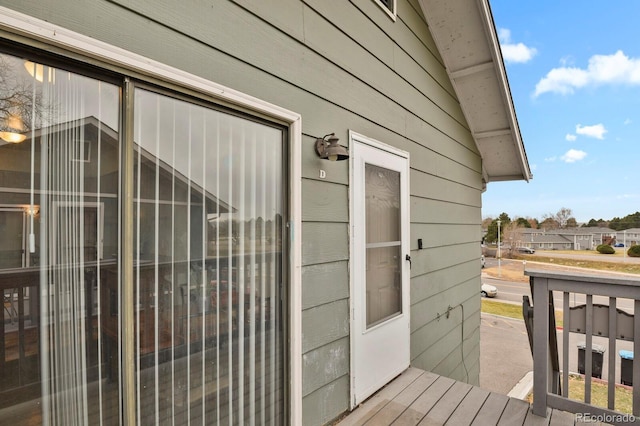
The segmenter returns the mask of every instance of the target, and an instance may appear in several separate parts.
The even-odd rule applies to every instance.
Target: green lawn
[[[633,392],[631,388],[626,387],[619,385],[615,385],[615,411],[632,414],[632,402]],[[608,408],[608,387],[607,383],[594,379],[592,381],[591,400],[591,404],[598,407]],[[584,401],[584,397],[585,381],[584,376],[571,374],[569,377],[569,399],[580,401]],[[533,395],[529,394],[527,399],[531,404],[533,401]]]
[[[481,311],[486,313],[508,317],[512,318],[523,319],[522,312],[522,306],[514,304],[488,300],[482,298],[481,303]]]
[[[489,300],[483,298],[481,301],[481,311],[485,313],[523,320],[523,318],[521,305]],[[562,311],[556,310],[556,326],[561,327],[563,323],[562,320]]]
[[[640,264],[636,263],[630,263],[608,262],[600,259],[607,256],[617,256],[615,255],[604,255],[591,251],[587,254],[592,254],[593,260],[589,259],[589,260],[565,258],[561,258],[548,256],[544,256],[544,252],[538,254],[522,256],[517,256],[517,258],[523,260],[547,263],[555,265],[573,266],[583,268],[588,268],[601,271],[619,272],[633,274],[640,274]],[[585,254],[585,252],[565,252],[569,254],[577,254],[575,253]]]

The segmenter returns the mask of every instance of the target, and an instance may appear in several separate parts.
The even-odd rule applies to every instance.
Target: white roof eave
[[[425,18],[448,73],[475,142],[482,157],[483,167],[483,177],[486,183],[495,181],[518,180],[530,181],[532,176],[518,124],[493,18],[488,0],[419,0]]]

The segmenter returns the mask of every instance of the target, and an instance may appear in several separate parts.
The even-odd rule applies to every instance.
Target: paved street
[[[481,361],[480,374],[480,386],[485,389],[501,393],[506,395],[522,378],[526,373],[532,370],[533,364],[525,327],[523,321],[490,315],[482,313],[481,318],[480,357]]]

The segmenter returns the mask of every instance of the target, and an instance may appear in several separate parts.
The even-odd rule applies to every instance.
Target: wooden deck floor
[[[485,426],[498,425],[571,425],[575,423],[575,414],[549,409],[546,418],[534,415],[529,404],[524,401],[493,392],[432,373],[414,368],[410,368],[337,423],[340,426],[363,425],[450,425],[458,426],[471,425]]]

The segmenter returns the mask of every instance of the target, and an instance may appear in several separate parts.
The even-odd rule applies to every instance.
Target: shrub
[[[607,244],[600,244],[602,245],[598,245],[596,249],[599,253],[604,254],[613,254],[615,253],[615,249],[609,245]]]
[[[632,246],[628,249],[627,254],[631,257],[640,257],[640,245],[635,245],[633,246]]]

